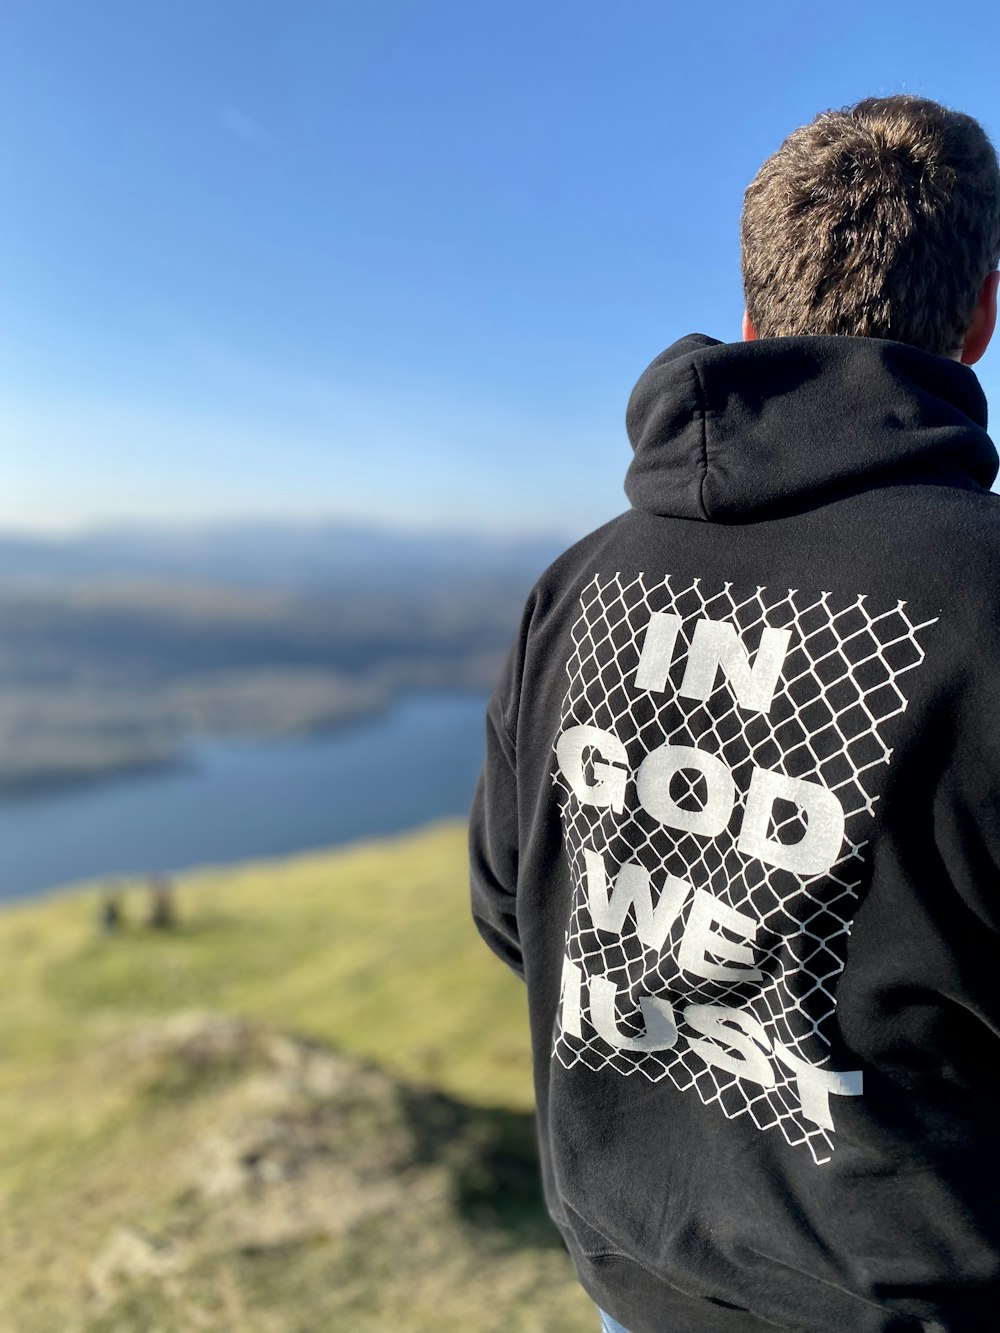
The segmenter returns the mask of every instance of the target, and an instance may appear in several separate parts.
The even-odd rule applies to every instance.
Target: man
[[[672,345],[639,378],[626,417],[635,455],[625,482],[632,508],[567,551],[537,582],[487,716],[487,753],[470,820],[473,913],[486,942],[527,981],[545,1195],[585,1287],[614,1327],[637,1333],[698,1333],[702,1330],[994,1330],[1000,1318],[1000,502],[989,490],[999,468],[973,363],[984,353],[996,321],[1000,218],[1000,175],[994,150],[977,122],[923,99],[899,95],[824,114],[791,135],[748,187],[743,214],[744,341],[728,345],[698,334]]]

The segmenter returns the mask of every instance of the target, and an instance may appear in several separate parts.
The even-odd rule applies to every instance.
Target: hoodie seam
[[[706,396],[696,363],[692,362],[691,369],[694,382],[695,393],[701,425],[701,475],[699,483],[699,502],[703,515],[706,519],[710,518],[705,499],[705,486],[708,472],[706,404]]]
[[[502,705],[499,710],[499,720],[503,731],[512,748],[516,751],[516,739],[510,725],[505,717]]]

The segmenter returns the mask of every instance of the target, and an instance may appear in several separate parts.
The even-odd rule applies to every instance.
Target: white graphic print
[[[836,990],[862,879],[868,827],[891,750],[881,735],[886,722],[907,707],[898,679],[923,662],[920,636],[935,620],[913,623],[903,602],[875,609],[866,599],[788,590],[785,594],[692,582],[685,584],[596,576],[583,593],[556,747],[556,784],[574,888],[554,1055],[567,1069],[578,1062],[691,1089],[730,1118],[748,1113],[759,1129],[779,1128],[789,1144],[806,1144],[817,1163],[828,1161],[834,1148],[832,1100],[862,1095],[861,1071],[834,1068],[829,1048]]]

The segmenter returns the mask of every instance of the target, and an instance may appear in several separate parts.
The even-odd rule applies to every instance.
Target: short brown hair
[[[962,346],[983,280],[1000,259],[1000,169],[993,145],[977,120],[926,99],[903,94],[863,100],[851,107],[823,112],[810,124],[795,130],[761,167],[745,193],[741,224],[743,278],[747,310],[759,338],[822,334],[866,336],[902,341],[942,355],[954,355]]]

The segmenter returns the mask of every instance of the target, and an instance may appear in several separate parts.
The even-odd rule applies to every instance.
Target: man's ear
[[[963,364],[970,366],[978,362],[985,352],[993,335],[997,322],[998,284],[1000,284],[1000,271],[994,270],[988,274],[978,295],[972,319],[964,341],[960,359]]]
[[[747,311],[744,310],[742,321],[742,339],[745,341],[753,341],[757,339],[757,333]]]

